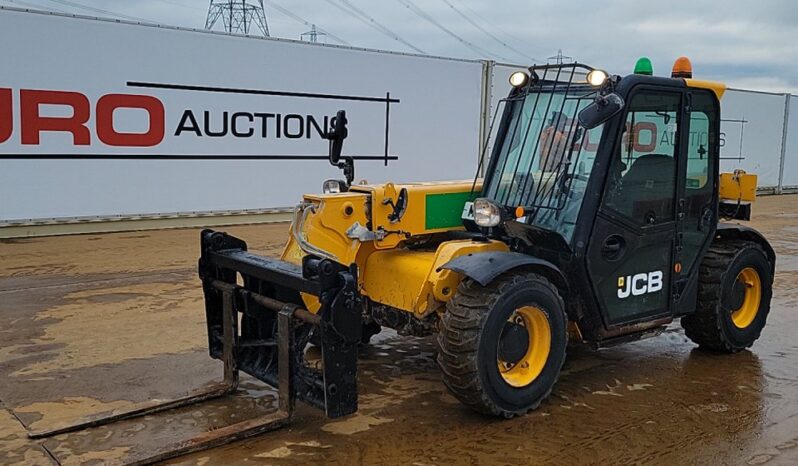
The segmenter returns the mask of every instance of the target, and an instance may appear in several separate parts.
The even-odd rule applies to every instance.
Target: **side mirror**
[[[348,134],[346,114],[345,110],[339,110],[334,118],[332,117],[330,130],[325,133],[324,137],[330,141],[329,154],[330,164],[337,165],[341,158],[343,143]]]
[[[588,130],[595,128],[604,123],[619,113],[623,109],[625,104],[623,98],[614,92],[605,96],[600,96],[592,103],[579,112],[578,119],[581,126]]]

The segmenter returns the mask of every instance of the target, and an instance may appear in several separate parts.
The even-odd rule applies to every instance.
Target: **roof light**
[[[606,81],[608,77],[607,73],[605,71],[598,69],[594,69],[589,72],[586,77],[588,83],[593,86],[598,87],[603,85]]]
[[[672,70],[671,78],[692,78],[693,74],[692,65],[688,57],[684,56],[680,56],[674,63]]]
[[[648,57],[642,57],[637,60],[634,69],[634,74],[645,75],[649,76],[653,75],[653,67],[651,61]]]
[[[518,71],[511,74],[509,80],[512,87],[518,88],[524,86],[528,83],[529,79],[529,75],[522,71]]]

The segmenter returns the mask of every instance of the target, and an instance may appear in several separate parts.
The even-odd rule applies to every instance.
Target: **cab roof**
[[[719,101],[724,94],[727,88],[727,86],[723,83],[712,81],[700,80],[689,78],[685,78],[684,80],[687,87],[706,89],[712,90],[716,95]]]

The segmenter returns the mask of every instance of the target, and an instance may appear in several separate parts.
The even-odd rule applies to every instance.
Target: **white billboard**
[[[771,188],[778,187],[784,123],[785,95],[728,89],[721,100],[721,172],[729,172],[739,168],[758,175],[758,188]]]
[[[788,123],[787,128],[783,175],[783,187],[788,188],[794,188],[798,187],[798,96],[792,95],[789,99]]]
[[[295,205],[303,192],[319,192],[323,179],[343,177],[340,171],[326,162],[327,143],[322,136],[336,110],[346,109],[349,131],[343,154],[356,157],[356,179],[372,182],[472,178],[479,145],[482,63],[372,51],[280,40],[239,37],[220,34],[0,9],[0,43],[16,45],[4,48],[4,63],[0,71],[0,221],[29,219],[277,208]]]

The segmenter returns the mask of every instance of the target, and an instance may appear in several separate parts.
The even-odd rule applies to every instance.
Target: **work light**
[[[329,179],[324,181],[323,186],[323,193],[327,194],[340,193],[346,190],[341,188],[343,184],[345,187],[345,183],[340,180],[333,179]]]
[[[512,86],[516,88],[521,87],[526,85],[529,79],[529,75],[522,71],[517,71],[510,75],[509,81]]]
[[[587,75],[587,80],[589,84],[593,86],[598,87],[604,84],[608,77],[607,73],[602,70],[597,69],[590,71]]]
[[[481,227],[495,227],[502,221],[501,208],[486,198],[477,198],[474,202],[474,220],[477,225]]]

